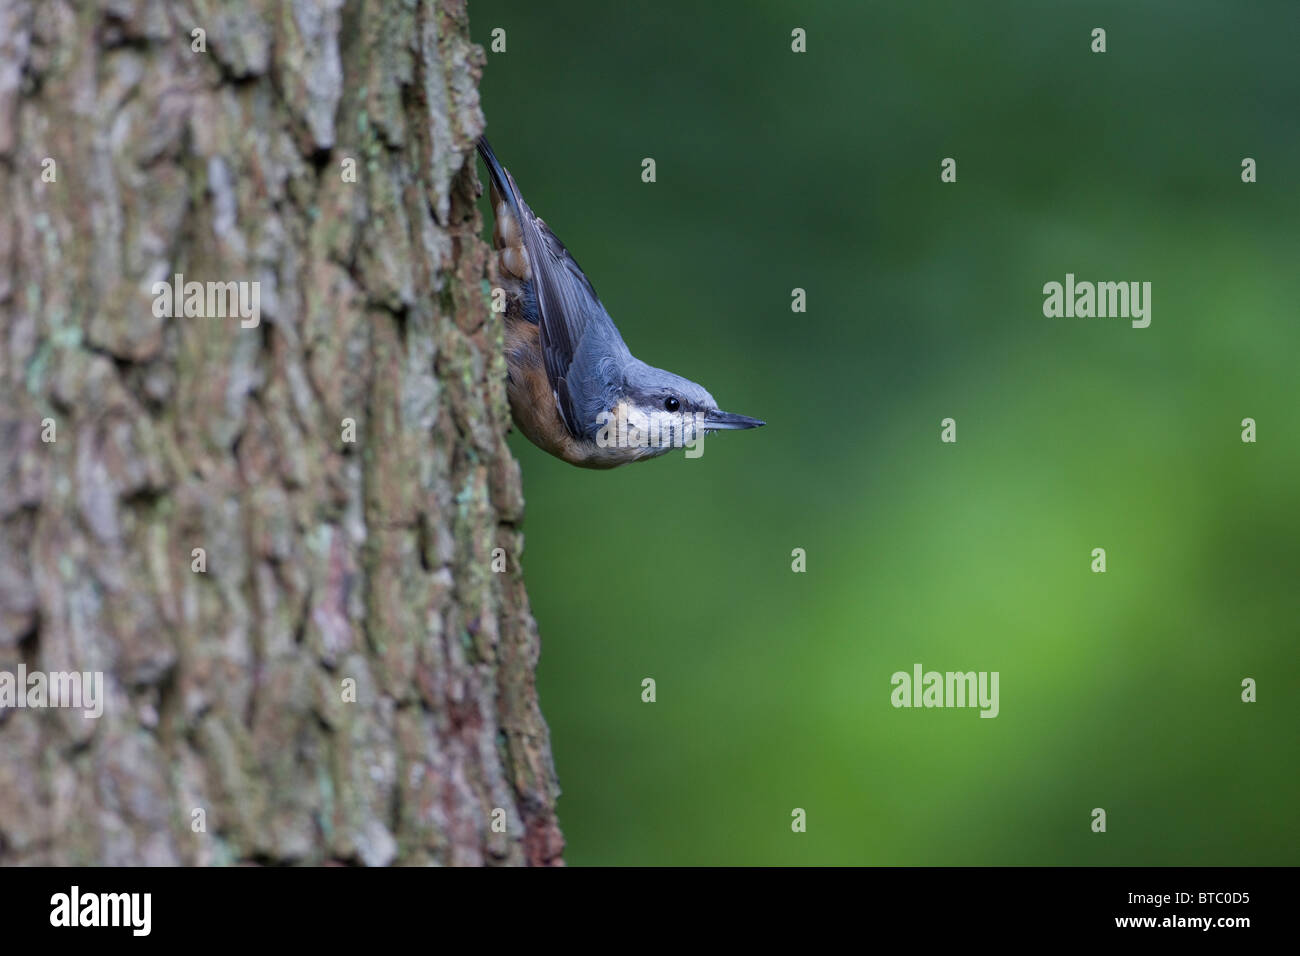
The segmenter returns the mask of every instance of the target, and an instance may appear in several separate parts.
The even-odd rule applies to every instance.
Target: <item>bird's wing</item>
[[[588,348],[613,338],[621,344],[612,322],[586,276],[562,243],[541,220],[525,215],[524,236],[532,262],[540,315],[541,341],[547,374],[568,427],[575,436],[580,436],[594,423],[584,420],[594,395],[589,392],[600,383],[574,367],[575,359]],[[583,372],[593,371],[584,367]]]
[[[575,356],[610,349],[625,350],[621,337],[582,269],[544,221],[534,215],[520,195],[510,174],[499,164],[485,140],[478,145],[499,192],[506,198],[519,222],[535,288],[545,369],[567,429],[576,437],[581,437],[593,423],[584,420],[597,399],[602,384],[599,373],[586,362],[580,371],[573,368]]]

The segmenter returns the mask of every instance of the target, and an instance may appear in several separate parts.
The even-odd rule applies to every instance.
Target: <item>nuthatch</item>
[[[505,299],[505,350],[508,372],[507,390],[514,421],[531,442],[554,456],[581,467],[608,468],[659,455],[678,445],[695,446],[707,432],[754,428],[765,422],[719,410],[710,392],[690,380],[648,365],[632,355],[581,268],[546,224],[525,204],[510,173],[501,166],[485,139],[479,139],[478,150],[489,170],[495,223],[494,236]]]

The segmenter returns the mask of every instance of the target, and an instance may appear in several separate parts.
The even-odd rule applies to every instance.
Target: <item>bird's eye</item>
[[[680,407],[680,402],[676,397],[672,396],[665,397],[664,405],[665,409],[670,412],[676,412]]]

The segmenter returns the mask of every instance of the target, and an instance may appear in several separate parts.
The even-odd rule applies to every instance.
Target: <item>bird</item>
[[[688,457],[699,457],[704,436],[712,432],[757,428],[765,421],[720,410],[712,395],[702,385],[634,358],[588,278],[561,241],[524,201],[512,176],[497,159],[486,138],[479,137],[476,147],[488,170],[494,223],[493,241],[504,300],[504,332],[508,398],[514,423],[533,444],[566,462],[583,468],[606,469],[659,456],[675,447],[686,447]]]

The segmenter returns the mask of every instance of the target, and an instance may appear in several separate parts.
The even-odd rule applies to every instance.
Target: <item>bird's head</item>
[[[646,440],[646,454],[655,455],[695,442],[710,432],[756,428],[766,423],[760,420],[720,410],[713,396],[702,386],[683,377],[633,359],[625,368],[614,416],[621,416],[635,429],[634,438]]]

